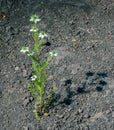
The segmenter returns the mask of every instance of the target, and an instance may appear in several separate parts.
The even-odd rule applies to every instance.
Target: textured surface
[[[113,18],[114,10],[114,0],[84,0],[86,1],[80,0],[35,0],[31,1],[27,0],[28,1],[21,1],[17,4],[10,4],[7,6],[1,8],[0,27],[0,130],[114,130],[114,16]],[[21,46],[26,45],[30,47],[33,43],[30,36],[29,30],[31,27],[31,23],[29,23],[29,17],[34,13],[39,14],[42,19],[38,26],[48,34],[48,40],[51,45],[44,47],[42,58],[52,49],[57,50],[58,54],[48,67],[47,70],[48,76],[46,85],[48,90],[51,86],[56,88],[55,100],[49,111],[49,117],[42,117],[41,121],[39,122],[35,119],[32,110],[33,110],[34,98],[29,92],[26,85],[29,83],[32,72],[31,65],[31,60],[27,56],[20,53]],[[3,15],[6,15],[6,19],[3,19]]]

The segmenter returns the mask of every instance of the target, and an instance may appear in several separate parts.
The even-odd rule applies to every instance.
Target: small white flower
[[[34,74],[31,78],[32,81],[35,81],[37,78],[36,74],[35,76]]]
[[[39,38],[43,39],[43,38],[47,37],[47,34],[43,32],[39,33]]]
[[[31,30],[30,28],[30,32],[37,32],[39,30],[37,29],[32,28]]]
[[[35,24],[41,20],[42,19],[38,19],[40,18],[36,15],[32,15],[30,19],[30,21],[35,23]]]
[[[29,52],[29,48],[27,47],[21,47],[23,48],[19,51],[23,53]]]
[[[36,18],[38,19],[31,18],[30,21],[35,23],[35,24],[41,20],[42,19]]]
[[[30,52],[26,55],[31,56],[35,55],[34,54],[34,52]]]
[[[57,56],[59,54],[54,50],[49,53],[50,55],[50,56],[54,57],[52,56]]]

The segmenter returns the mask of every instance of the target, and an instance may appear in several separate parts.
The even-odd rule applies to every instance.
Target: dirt
[[[114,130],[114,15],[114,0],[49,0],[25,0],[16,1],[7,0],[6,4],[1,0],[0,17],[0,130]],[[38,24],[40,30],[44,30],[48,35],[48,44],[44,48],[43,55],[45,56],[50,50],[54,49],[58,52],[58,56],[54,58],[49,66],[48,65],[47,72],[48,76],[46,84],[47,88],[55,87],[56,91],[54,97],[54,101],[48,111],[50,116],[43,116],[40,121],[36,120],[32,111],[33,111],[34,97],[30,93],[27,88],[28,83],[30,82],[30,78],[32,74],[31,59],[25,55],[20,53],[21,46],[25,45],[31,47],[33,44],[30,32],[31,24],[29,21],[30,16],[35,13],[39,15],[42,20]]]

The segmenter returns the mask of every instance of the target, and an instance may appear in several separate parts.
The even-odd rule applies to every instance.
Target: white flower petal
[[[35,29],[30,29],[30,32],[37,32],[39,30]]]
[[[26,55],[31,56],[35,55],[34,54],[34,52],[30,52]]]
[[[34,22],[36,23],[40,21],[42,19],[35,19]]]
[[[35,76],[34,74],[31,78],[32,81],[35,81],[37,78],[36,74]]]
[[[32,18],[30,19],[31,23],[34,19]]]
[[[47,34],[43,33],[39,33],[39,38],[43,39],[43,38],[47,37]]]
[[[54,57],[52,56],[57,56],[59,54],[55,51],[51,51],[50,54],[49,52],[50,56]]]
[[[30,19],[30,21],[35,23],[35,24],[41,20],[42,19],[38,19],[40,18],[36,15],[32,15]]]
[[[19,51],[23,53],[29,52],[29,48],[27,47],[21,47],[23,48]]]

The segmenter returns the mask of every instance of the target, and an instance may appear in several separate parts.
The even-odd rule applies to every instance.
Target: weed
[[[43,31],[39,31],[38,27],[37,26],[37,22],[41,21],[37,15],[32,15],[30,19],[31,22],[33,22],[32,28],[30,30],[31,34],[32,32],[32,37],[34,41],[34,45],[32,51],[29,47],[23,46],[20,52],[25,53],[29,56],[31,57],[32,61],[32,66],[34,73],[31,78],[31,82],[28,86],[29,89],[32,94],[35,95],[36,99],[34,106],[34,110],[33,111],[35,115],[36,119],[38,119],[39,120],[44,113],[46,108],[49,106],[52,100],[53,89],[49,93],[49,95],[46,95],[46,91],[45,84],[47,78],[46,69],[50,62],[53,56],[57,56],[57,52],[54,50],[51,51],[43,63],[40,57],[41,52],[41,47],[44,42],[44,38],[48,37],[47,36],[47,34]]]

